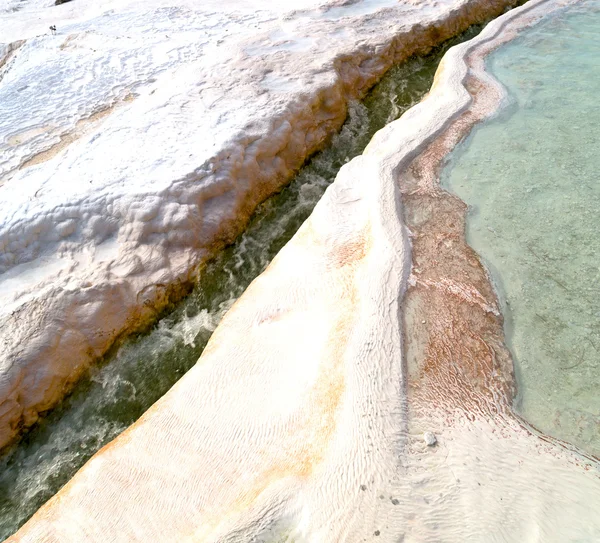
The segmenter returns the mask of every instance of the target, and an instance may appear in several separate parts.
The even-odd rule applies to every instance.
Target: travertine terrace
[[[542,435],[512,414],[511,403],[515,387],[510,356],[503,341],[501,316],[484,268],[464,240],[464,204],[439,189],[437,174],[441,159],[476,122],[493,113],[503,100],[503,89],[483,72],[483,56],[528,25],[562,7],[557,1],[535,0],[491,23],[478,38],[449,51],[427,99],[377,134],[363,155],[346,165],[304,226],[225,316],[197,365],[132,428],[96,455],[53,500],[40,510],[10,541],[381,541],[388,542],[593,541],[600,538],[600,472],[597,460]]]
[[[345,119],[348,101],[361,97],[391,65],[509,7],[514,0],[361,0],[354,2],[301,0],[288,7],[282,2],[137,0],[96,2],[85,0],[55,6],[51,0],[5,0],[0,3],[0,344],[0,449],[57,403],[87,367],[126,334],[149,324],[168,302],[184,294],[203,261],[242,230],[257,204],[285,183],[308,155],[320,148]]]

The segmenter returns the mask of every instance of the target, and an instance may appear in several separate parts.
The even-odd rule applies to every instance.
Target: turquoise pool
[[[441,182],[469,205],[467,239],[485,262],[504,307],[506,336],[514,358],[519,390],[515,403],[516,412],[541,431],[572,443],[592,454],[600,457],[600,109],[597,104],[600,85],[600,0],[586,0],[524,32],[519,38],[499,49],[488,58],[487,69],[509,89],[509,103],[495,118],[477,127],[466,141],[453,152]]]

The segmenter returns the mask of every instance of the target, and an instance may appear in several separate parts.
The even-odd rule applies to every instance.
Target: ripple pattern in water
[[[515,361],[519,392],[515,405],[520,414],[541,431],[577,445],[593,455],[600,456],[600,248],[600,111],[597,105],[600,77],[600,1],[590,0],[525,32],[520,38],[496,51],[488,60],[488,69],[508,88],[512,104],[495,119],[477,128],[468,141],[453,154],[451,165],[445,172],[445,183],[470,206],[467,239],[485,260],[505,306],[506,332]]]
[[[293,235],[308,216],[343,164],[362,152],[375,132],[399,116],[420,100],[429,89],[441,57],[450,46],[473,37],[480,31],[481,26],[474,26],[463,34],[447,42],[424,57],[415,57],[390,71],[362,102],[351,106],[348,120],[326,149],[313,157],[286,188],[260,206],[245,233],[233,244],[206,265],[192,294],[161,320],[149,332],[130,339],[93,370],[89,378],[77,386],[72,395],[26,436],[14,450],[0,461],[0,540],[12,534],[46,501],[58,491],[93,454],[134,422],[188,370],[194,365],[223,314]]]

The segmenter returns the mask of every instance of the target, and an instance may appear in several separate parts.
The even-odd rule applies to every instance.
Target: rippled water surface
[[[416,57],[390,71],[362,102],[351,107],[348,120],[328,148],[314,156],[287,187],[260,207],[246,232],[203,269],[194,292],[147,333],[131,339],[96,368],[63,404],[27,435],[14,451],[0,462],[0,539],[10,535],[46,501],[60,489],[92,454],[134,422],[188,370],[195,364],[214,329],[225,312],[291,237],[308,216],[342,165],[362,151],[375,132],[419,101],[429,89],[437,66],[445,50],[452,45],[476,35],[481,27],[474,27],[463,35],[448,42],[425,57]]]
[[[516,408],[523,417],[544,432],[572,443],[600,457],[600,109],[597,104],[600,91],[600,0],[585,1],[523,33],[520,38],[496,51],[488,61],[488,68],[509,90],[511,104],[495,119],[480,126],[454,154],[445,174],[444,182],[470,206],[467,239],[485,260],[505,305],[507,335],[515,360],[519,389]]]

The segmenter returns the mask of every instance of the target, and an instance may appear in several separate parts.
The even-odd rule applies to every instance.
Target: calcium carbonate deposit
[[[362,96],[391,66],[415,52],[422,52],[473,23],[502,12],[513,0],[365,0],[354,2],[300,0],[290,5],[281,2],[137,0],[80,0],[54,5],[51,1],[11,0],[0,3],[0,321],[0,447],[6,445],[57,403],[88,366],[123,336],[149,324],[170,301],[184,294],[202,262],[241,231],[257,204],[282,186],[310,154],[319,149],[346,118],[348,101]]]
[[[592,542],[600,540],[600,464],[598,459],[538,431],[512,411],[517,384],[505,338],[501,307],[485,267],[465,239],[466,204],[440,187],[440,172],[449,152],[479,123],[507,104],[507,92],[485,69],[485,57],[546,17],[561,17],[576,0],[533,0],[491,22],[478,37],[451,49],[444,57],[427,98],[375,134],[363,154],[345,164],[306,222],[226,312],[196,364],[134,424],[97,454],[8,541],[15,542],[386,542]],[[392,64],[505,7],[501,2],[298,2],[292,10],[241,2],[170,7],[157,1],[96,6],[82,1],[53,6],[11,1],[2,5],[11,46],[4,46],[0,103],[7,111],[6,159],[1,196],[5,310],[3,372],[5,443],[65,393],[66,387],[120,335],[150,321],[161,307],[180,294],[203,260],[243,228],[252,210],[343,123],[348,101],[362,95]],[[47,91],[49,100],[25,99],[37,84],[64,86],[64,96]],[[61,9],[63,25],[51,17]]]
[[[283,190],[260,205],[243,234],[232,245],[221,251],[202,268],[194,290],[148,332],[131,337],[92,368],[88,379],[82,379],[64,402],[45,417],[0,459],[0,540],[12,534],[69,480],[90,457],[134,422],[196,363],[212,333],[224,314],[283,247],[308,217],[328,186],[332,183],[341,166],[362,152],[375,132],[419,102],[431,87],[436,69],[445,51],[452,45],[473,37],[482,29],[478,25],[444,43],[425,56],[416,56],[391,69],[360,103],[351,104],[348,120],[324,150],[313,156]]]

